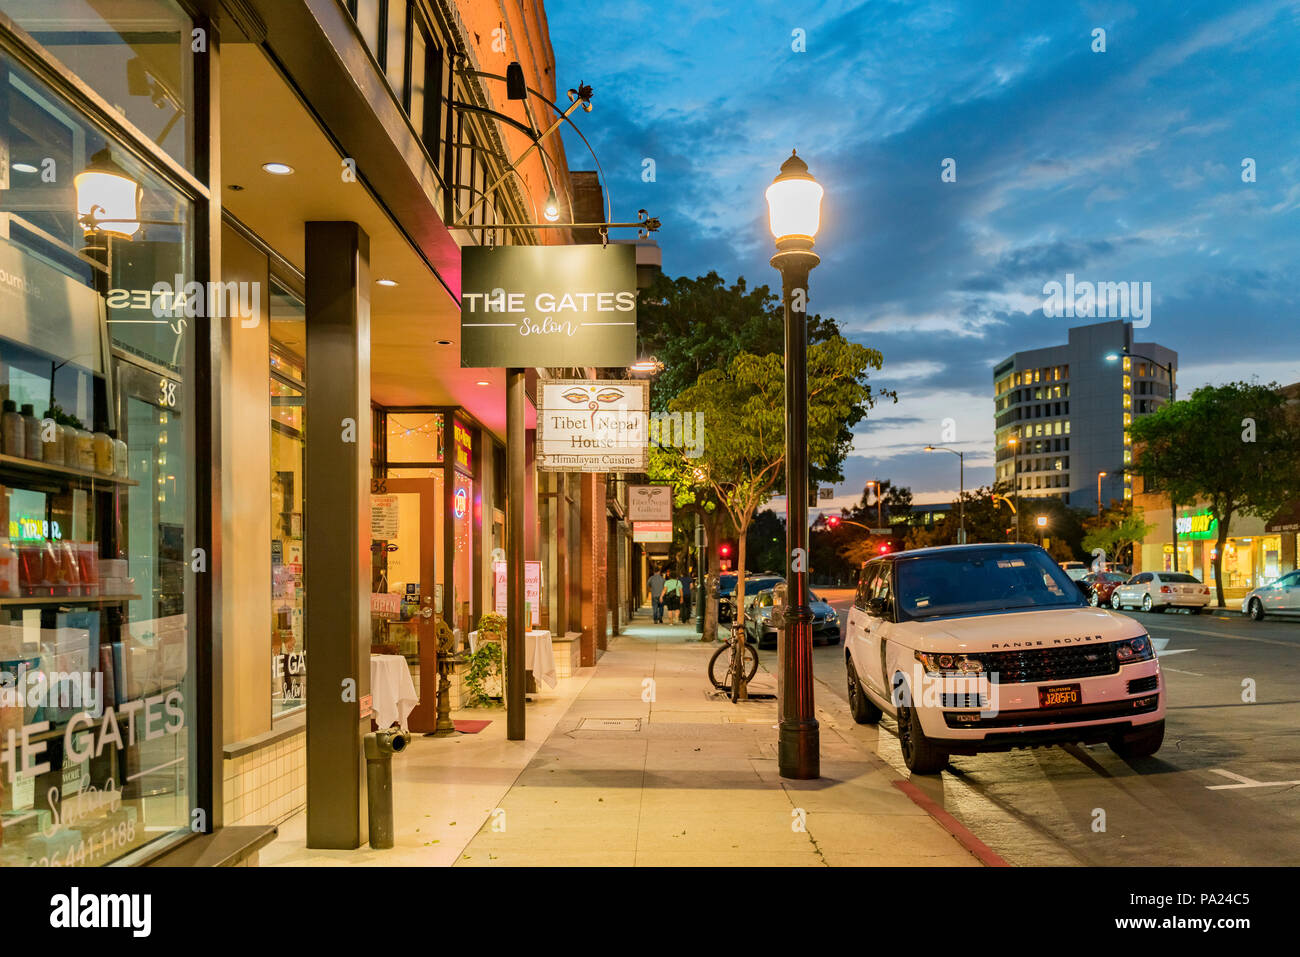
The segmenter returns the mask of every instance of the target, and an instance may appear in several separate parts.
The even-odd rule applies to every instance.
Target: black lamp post
[[[809,488],[808,451],[807,322],[806,312],[808,276],[821,259],[813,250],[823,189],[809,173],[807,166],[793,151],[766,192],[770,225],[778,252],[769,261],[782,275],[785,335],[786,503],[787,554],[786,559],[787,603],[783,627],[779,633],[781,682],[778,760],[780,776],[793,779],[820,778],[819,728],[814,709],[812,654],[812,612],[809,602],[807,513]]]

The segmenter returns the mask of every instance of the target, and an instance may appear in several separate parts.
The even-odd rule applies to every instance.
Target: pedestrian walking
[[[692,580],[688,570],[680,577],[680,590],[682,601],[680,615],[680,619],[682,623],[689,623],[692,617]]]
[[[681,582],[676,576],[674,571],[670,570],[664,585],[663,598],[663,604],[668,612],[668,624],[676,625],[678,612],[682,605]]]
[[[657,623],[662,623],[664,610],[662,600],[666,580],[657,566],[647,583],[649,589],[652,611],[652,622]]]

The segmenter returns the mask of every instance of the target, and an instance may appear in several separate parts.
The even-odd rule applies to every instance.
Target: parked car
[[[916,549],[868,561],[846,626],[845,655],[850,709],[857,723],[876,723],[885,712],[896,716],[903,761],[915,774],[941,771],[951,755],[1077,742],[1106,743],[1122,758],[1154,755],[1163,741],[1165,719],[1164,687],[1153,644],[1142,624],[1127,616],[1088,607],[1076,585],[1042,547],[1030,544],[985,544]]]
[[[738,577],[733,573],[720,576],[718,592],[718,623],[727,625],[732,621],[734,608],[734,594]],[[751,597],[764,590],[772,588],[784,581],[783,577],[778,575],[756,573],[746,575],[745,592],[746,598]]]
[[[777,640],[777,629],[772,622],[772,614],[775,607],[775,594],[773,589],[765,589],[747,600],[745,623],[747,640],[755,642],[760,649],[768,646],[775,647]],[[840,626],[838,613],[826,602],[810,591],[810,605],[813,613],[812,630],[813,643],[838,643],[840,639]]]
[[[1084,578],[1090,571],[1089,567],[1086,563],[1077,561],[1067,561],[1059,563],[1061,567],[1072,580],[1078,581]]]
[[[1130,576],[1114,571],[1090,573],[1078,581],[1090,605],[1094,607],[1104,607],[1108,605],[1111,595],[1116,587],[1126,581]]]
[[[1300,571],[1294,571],[1267,584],[1258,587],[1247,593],[1243,599],[1242,611],[1256,621],[1263,619],[1267,615],[1300,615]]]
[[[1171,607],[1186,607],[1190,613],[1199,614],[1210,601],[1210,589],[1192,575],[1180,572],[1162,571],[1140,573],[1114,588],[1110,599],[1111,607],[1116,610],[1122,610],[1126,607],[1140,608],[1148,612],[1155,611],[1162,612]]]

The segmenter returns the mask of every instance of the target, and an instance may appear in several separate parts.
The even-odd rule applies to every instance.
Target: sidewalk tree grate
[[[641,718],[601,718],[590,717],[582,719],[576,730],[583,731],[599,731],[638,732],[641,728]]]

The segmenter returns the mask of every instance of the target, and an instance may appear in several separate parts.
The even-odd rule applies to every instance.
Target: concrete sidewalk
[[[568,709],[485,821],[455,863],[467,866],[514,865],[710,866],[779,865],[977,865],[981,862],[895,784],[900,778],[889,766],[824,723],[821,731],[822,779],[808,782],[786,781],[777,774],[775,698],[733,704],[712,689],[705,670],[716,643],[699,643],[692,625],[650,625],[644,612],[610,646]],[[775,695],[775,676],[761,666],[750,691]],[[770,652],[762,663],[776,666]]]

